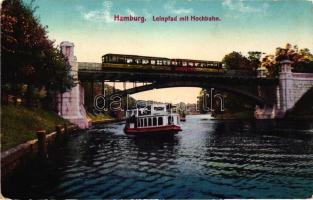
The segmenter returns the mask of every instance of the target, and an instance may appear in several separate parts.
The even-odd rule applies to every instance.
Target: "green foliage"
[[[16,96],[21,96],[17,88],[22,85],[27,84],[29,87],[26,97],[29,103],[32,99],[32,93],[35,88],[40,89],[45,88],[48,93],[54,93],[59,91],[63,92],[74,86],[74,81],[69,72],[70,68],[64,57],[57,48],[53,47],[53,42],[47,38],[47,28],[40,24],[40,22],[38,18],[34,16],[35,8],[32,3],[27,5],[20,0],[5,0],[2,2],[1,17],[1,33],[2,69],[2,86],[6,86],[7,92]],[[9,87],[13,90],[8,90]]]
[[[5,150],[14,146],[32,139],[36,139],[36,131],[40,129],[44,129],[48,132],[54,131],[57,124],[69,123],[57,115],[57,114],[40,109],[32,109],[26,108],[22,106],[17,106],[9,105],[7,106],[1,106],[1,151]]]
[[[225,65],[227,69],[236,70],[250,70],[254,71],[260,64],[260,60],[262,53],[263,52],[253,51],[249,51],[248,53],[248,57],[244,56],[239,52],[236,52],[234,51],[230,53],[226,55],[225,55],[222,61]]]
[[[277,77],[279,72],[279,70],[280,62],[284,60],[289,60],[293,62],[292,66],[293,68],[293,72],[312,73],[313,73],[313,56],[309,49],[307,48],[299,49],[297,45],[292,46],[291,44],[287,43],[285,47],[285,48],[280,47],[276,48],[276,51],[274,55],[269,54],[265,56],[262,60],[261,65],[267,68],[271,77]]]
[[[109,115],[104,113],[94,114],[88,112],[87,114],[88,118],[90,118],[92,122],[102,121],[114,119]]]

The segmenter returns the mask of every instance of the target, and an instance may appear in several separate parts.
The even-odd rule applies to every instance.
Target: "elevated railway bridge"
[[[255,117],[259,119],[279,118],[283,117],[287,110],[291,109],[295,104],[313,85],[313,74],[303,73],[293,73],[291,70],[291,63],[287,61],[281,63],[281,71],[278,78],[271,78],[259,76],[255,73],[248,73],[244,71],[228,70],[217,70],[204,73],[200,73],[192,71],[187,71],[173,72],[173,67],[171,71],[162,71],[152,68],[148,70],[125,68],[125,63],[99,63],[77,62],[73,52],[74,44],[69,42],[61,42],[61,51],[68,57],[69,62],[72,67],[72,74],[78,79],[79,83],[90,82],[92,87],[95,82],[101,83],[104,92],[105,82],[132,82],[134,87],[126,89],[125,85],[123,91],[117,91],[112,95],[117,94],[122,96],[155,89],[177,87],[188,87],[213,88],[242,95],[256,104]],[[86,114],[84,108],[84,90],[79,84],[69,92],[58,96],[62,99],[62,105],[59,106],[60,113],[66,118],[70,119],[83,127],[88,126],[84,117]],[[152,61],[145,61],[144,57],[140,61],[134,60],[141,65],[150,66]],[[158,63],[169,65],[173,60],[167,60],[159,61],[154,58]],[[183,64],[184,60],[174,60],[177,63],[181,62]],[[197,62],[195,60],[191,65],[196,66]],[[140,86],[135,83],[148,83]],[[186,67],[188,67],[189,63],[186,61]],[[123,62],[128,62],[126,57]],[[202,65],[200,61],[197,65]],[[90,98],[93,98],[93,93]]]

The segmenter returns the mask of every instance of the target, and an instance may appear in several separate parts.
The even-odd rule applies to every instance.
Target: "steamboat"
[[[173,113],[170,104],[152,104],[147,106],[144,108],[140,108],[126,111],[126,119],[127,117],[126,124],[124,130],[125,133],[131,135],[147,135],[145,134],[153,135],[162,134],[171,135],[176,134],[182,130],[180,126],[180,120],[179,114]]]

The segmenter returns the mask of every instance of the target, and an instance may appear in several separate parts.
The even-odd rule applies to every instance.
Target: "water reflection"
[[[123,123],[99,126],[83,133],[71,136],[70,141],[48,160],[44,163],[32,165],[22,173],[4,183],[3,192],[8,197],[25,197],[74,198],[307,198],[313,194],[313,137],[312,124],[308,122],[262,121],[222,121],[212,120],[205,116],[188,116],[187,121],[182,124],[183,131],[176,135],[164,138],[127,136],[123,134]]]

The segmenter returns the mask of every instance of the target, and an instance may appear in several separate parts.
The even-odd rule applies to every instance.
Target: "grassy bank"
[[[55,113],[43,110],[44,109],[31,109],[20,106],[6,105],[1,107],[1,151],[6,150],[14,146],[32,139],[36,139],[36,130],[43,129],[47,130],[48,133],[54,131],[57,124],[69,123]]]
[[[115,119],[110,116],[110,115],[102,113],[95,115],[91,113],[90,114],[88,111],[87,116],[91,121],[92,122],[100,122],[108,120],[110,120]]]

